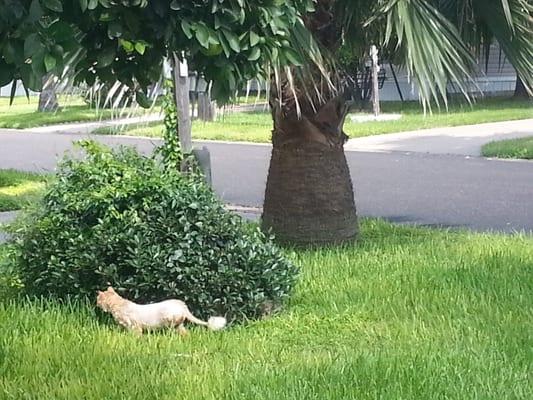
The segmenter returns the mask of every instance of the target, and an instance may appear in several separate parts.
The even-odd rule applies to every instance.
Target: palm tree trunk
[[[273,149],[266,189],[262,223],[264,229],[272,229],[279,241],[301,245],[337,243],[356,238],[358,231],[357,218],[353,196],[353,191],[348,166],[342,149],[332,149],[311,142],[298,145],[289,145]]]
[[[514,93],[513,97],[518,98],[527,98],[529,97],[529,93],[527,92],[526,88],[522,79],[517,75],[517,79]]]
[[[358,223],[351,179],[343,148],[346,136],[341,130],[347,110],[343,99],[335,98],[320,108],[317,113],[308,113],[299,119],[293,115],[285,115],[280,109],[273,107],[274,128],[272,141],[273,146],[266,188],[262,219],[263,230],[271,230],[279,241],[302,245],[336,243],[354,239],[358,232]]]
[[[274,125],[272,136],[273,147],[266,187],[262,219],[263,229],[272,231],[280,241],[303,245],[338,243],[355,239],[358,233],[358,223],[351,179],[343,148],[347,138],[342,129],[348,109],[344,97],[338,96],[338,90],[327,85],[321,87],[319,96],[314,96],[314,90],[306,90],[307,82],[298,82],[291,87],[288,80],[281,85],[271,84],[270,103]],[[320,0],[315,3],[315,11],[306,16],[305,25],[313,32],[315,39],[325,48],[332,50],[340,46],[341,36],[334,14],[335,1]],[[295,93],[307,93],[309,96],[299,96],[298,102],[294,97]],[[332,82],[340,82],[333,77]]]

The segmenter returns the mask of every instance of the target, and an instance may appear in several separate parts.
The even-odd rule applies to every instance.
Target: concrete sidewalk
[[[436,154],[449,154],[471,156],[481,156],[481,146],[491,141],[533,136],[533,118],[524,120],[507,121],[492,123],[451,127],[436,128],[358,138],[348,140],[345,146],[345,151],[386,152],[410,152]]]
[[[115,127],[119,128],[128,125],[149,123],[163,120],[164,115],[161,112],[135,117],[120,118],[108,120],[104,120],[85,122],[78,122],[50,125],[40,127],[30,128],[22,130],[12,129],[4,129],[4,131],[10,131],[15,132],[20,131],[36,133],[59,133],[82,134],[89,134],[96,129],[104,127]],[[252,112],[265,111],[269,105],[265,103],[234,106],[227,106],[222,112],[234,113],[235,112]]]
[[[83,122],[69,123],[53,125],[48,125],[40,127],[24,129],[23,132],[42,133],[59,133],[82,134],[88,134],[96,129],[104,127],[116,127],[118,128],[126,125],[148,123],[163,120],[163,114],[150,114],[144,116],[124,118],[120,118],[113,120],[104,120],[89,122]],[[12,132],[17,130],[11,130]]]

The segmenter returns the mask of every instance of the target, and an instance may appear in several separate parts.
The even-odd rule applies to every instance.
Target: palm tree
[[[316,67],[306,70],[300,78],[297,71],[290,70],[281,77],[276,76],[277,83],[271,93],[270,103],[274,125],[272,135],[273,148],[267,182],[262,220],[263,228],[272,230],[280,240],[294,243],[315,244],[346,241],[358,236],[357,217],[350,174],[342,147],[347,137],[342,130],[348,107],[342,92],[343,82],[342,76],[331,63],[322,70]],[[533,87],[532,68],[531,7],[526,0],[491,0],[491,10],[485,12],[485,25],[477,22],[468,27],[462,26],[460,20],[445,17],[445,6],[462,6],[470,12],[484,10],[485,1],[361,0],[317,0],[314,12],[306,16],[305,24],[325,53],[334,54],[342,43],[357,49],[363,49],[375,43],[395,54],[395,62],[400,62],[418,83],[421,101],[425,108],[446,103],[446,89],[448,80],[453,80],[468,99],[467,84],[472,78],[476,63],[472,54],[473,46],[487,43],[478,36],[468,41],[468,33],[479,35],[477,29],[491,23],[493,31],[529,88]],[[465,14],[461,21],[469,21]]]
[[[488,43],[487,27],[498,40],[528,89],[533,88],[532,67],[532,6],[525,0],[292,0],[188,1],[186,7],[179,1],[92,2],[76,1],[53,2],[21,1],[0,1],[0,59],[0,86],[20,78],[28,89],[40,90],[43,71],[60,73],[66,66],[76,82],[95,83],[96,79],[103,83],[122,82],[135,92],[139,102],[148,103],[145,93],[147,87],[159,79],[163,60],[171,54],[184,54],[213,84],[213,97],[223,101],[236,91],[240,81],[267,75],[269,63],[274,75],[270,99],[273,121],[272,156],[265,195],[263,226],[274,231],[280,239],[300,243],[322,243],[348,240],[357,236],[357,218],[350,175],[343,149],[346,138],[343,127],[348,108],[343,91],[344,77],[333,61],[341,44],[362,54],[372,43],[382,48],[381,53],[394,55],[394,61],[403,65],[418,84],[421,101],[425,107],[446,104],[446,87],[450,79],[468,96],[467,83],[473,74],[475,63],[472,51]],[[57,57],[46,52],[54,42],[65,48],[69,57]]]
[[[452,0],[440,0],[435,3],[440,10],[457,28],[462,38],[475,52],[479,59],[483,55],[488,62],[490,51],[490,47],[494,40],[498,42],[505,56],[516,69],[517,77],[515,96],[528,96],[528,88],[533,87],[533,3],[526,0],[514,0],[506,1],[498,0],[476,1]]]
[[[517,73],[517,78],[514,92],[513,97],[518,98],[526,98],[531,97],[531,96],[530,92],[529,94],[524,83],[520,76],[519,77]]]

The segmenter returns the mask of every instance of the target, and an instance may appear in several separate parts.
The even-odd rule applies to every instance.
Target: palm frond
[[[483,55],[487,68],[490,55],[491,45],[497,39],[506,59],[514,66],[529,90],[533,89],[533,3],[527,0],[433,0],[433,4],[456,26],[463,40],[475,53],[480,60]]]
[[[418,84],[420,99],[425,108],[431,109],[431,100],[435,101],[439,107],[441,98],[447,107],[446,93],[448,81],[451,80],[469,101],[468,86],[473,80],[473,74],[475,67],[475,60],[461,38],[456,28],[430,3],[420,0],[389,0],[381,2],[381,7],[377,10],[378,16],[382,14],[386,16],[386,26],[385,45],[394,43],[403,65]],[[379,18],[375,17],[368,22],[369,26]]]
[[[337,0],[337,11],[341,17],[341,22],[346,44],[360,56],[366,55],[370,44],[377,44],[380,48],[380,53],[386,58],[404,67],[418,85],[420,99],[425,109],[430,108],[433,100],[439,107],[442,101],[447,106],[446,91],[449,80],[469,99],[468,88],[472,82],[476,63],[468,48],[463,41],[456,27],[437,7],[434,3],[440,1],[406,0],[387,0],[369,1]],[[455,7],[456,0],[439,0],[447,3],[447,7]]]
[[[494,37],[499,43],[505,55],[522,79],[528,91],[533,95],[533,4],[526,0],[489,0],[481,1],[473,1],[473,10],[490,30]]]

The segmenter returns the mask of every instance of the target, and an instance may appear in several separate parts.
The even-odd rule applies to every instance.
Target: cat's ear
[[[112,288],[114,287],[109,286],[107,289],[107,291],[114,293],[116,293],[114,289]]]
[[[104,293],[105,292],[103,292],[99,290],[97,290],[97,295],[100,295]]]

